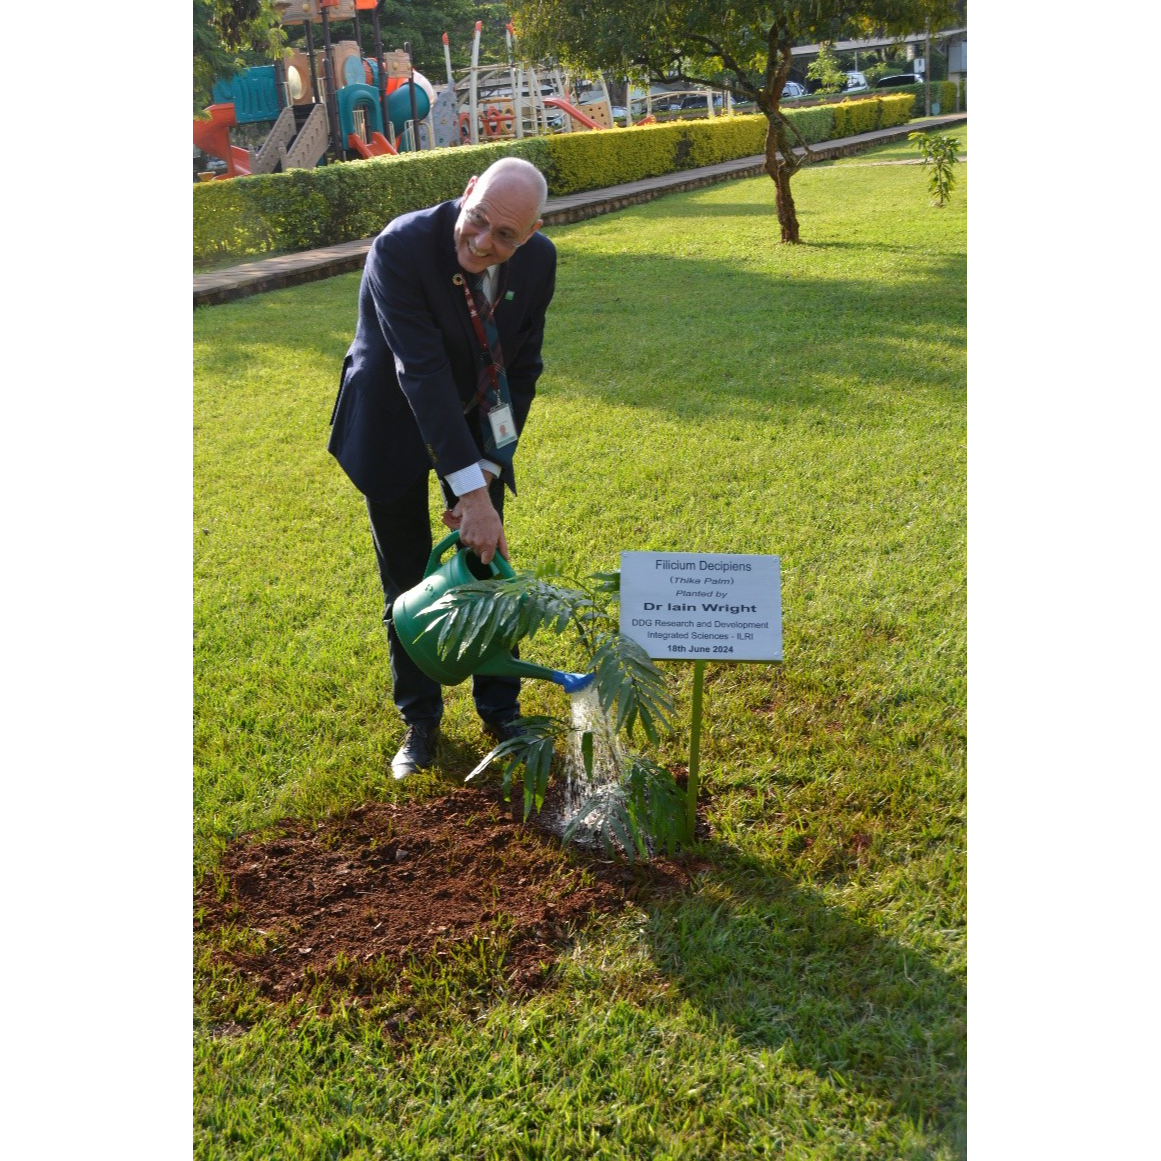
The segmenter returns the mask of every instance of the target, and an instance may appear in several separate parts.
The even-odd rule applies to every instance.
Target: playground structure
[[[507,65],[479,65],[482,22],[475,23],[469,68],[453,72],[447,34],[442,35],[448,83],[437,90],[413,67],[409,47],[384,53],[376,0],[275,0],[283,24],[305,27],[305,46],[272,65],[249,68],[214,85],[207,119],[193,121],[193,140],[199,150],[224,162],[224,173],[199,172],[199,181],[314,167],[328,160],[344,160],[565,132],[613,129],[613,107],[603,80],[598,80],[600,97],[583,104],[561,70],[518,61],[513,26],[506,24]],[[232,143],[230,133],[241,125],[272,125],[257,150]],[[376,52],[372,59],[361,55],[360,11],[370,11]],[[355,39],[333,40],[332,23],[354,20]],[[629,102],[626,125],[652,123],[651,94],[645,93],[645,115],[634,122]],[[321,25],[322,48],[315,46],[314,25]]]
[[[352,155],[365,158],[430,146],[430,125],[425,122],[436,94],[429,81],[413,68],[407,49],[383,53],[376,0],[275,0],[283,25],[305,25],[305,48],[270,66],[251,67],[214,85],[208,121],[193,121],[193,143],[204,153],[225,162],[224,174],[200,173],[203,180],[315,167],[327,157],[343,161]],[[273,123],[260,147],[253,151],[231,143],[230,130],[240,125]],[[374,58],[362,57],[359,11],[371,11],[376,50]],[[334,21],[354,19],[356,39],[332,41],[331,26]],[[321,25],[323,46],[316,49],[313,26]]]
[[[485,140],[517,139],[568,131],[609,129],[614,125],[606,91],[603,100],[582,111],[563,74],[557,68],[537,67],[516,59],[515,49],[516,37],[511,22],[505,25],[507,64],[480,66],[479,57],[483,22],[475,23],[470,66],[457,77],[452,70],[447,35],[443,35],[447,83],[443,109],[436,109],[436,145],[475,144]]]

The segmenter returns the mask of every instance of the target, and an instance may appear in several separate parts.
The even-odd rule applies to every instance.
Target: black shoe
[[[434,764],[434,753],[439,730],[438,725],[410,725],[399,749],[392,761],[392,775],[398,781],[409,775],[428,768]]]
[[[517,719],[513,718],[501,722],[483,721],[483,730],[486,735],[495,740],[498,744],[524,735],[517,724]]]

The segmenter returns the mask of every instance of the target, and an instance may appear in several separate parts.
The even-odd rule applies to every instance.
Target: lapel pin
[[[507,291],[504,296],[505,301],[512,301],[514,298],[514,291]]]
[[[454,285],[460,286],[464,285],[464,279],[461,273],[457,273],[453,275],[452,281]]]

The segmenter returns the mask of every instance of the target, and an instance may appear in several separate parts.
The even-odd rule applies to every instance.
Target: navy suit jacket
[[[464,276],[456,257],[453,233],[462,198],[395,218],[376,238],[367,256],[360,288],[357,331],[343,363],[328,447],[357,488],[373,501],[389,502],[416,484],[432,467],[441,477],[485,458],[477,408],[463,409],[475,397],[482,352],[457,275]],[[499,273],[504,290],[495,311],[518,435],[523,428],[542,369],[541,351],[546,311],[554,291],[556,252],[552,242],[538,231],[516,250]],[[514,472],[505,466],[501,478],[515,492]]]

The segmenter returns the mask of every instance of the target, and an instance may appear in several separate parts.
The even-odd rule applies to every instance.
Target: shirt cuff
[[[486,480],[481,464],[477,463],[448,474],[446,480],[451,489],[457,497],[486,486]]]

